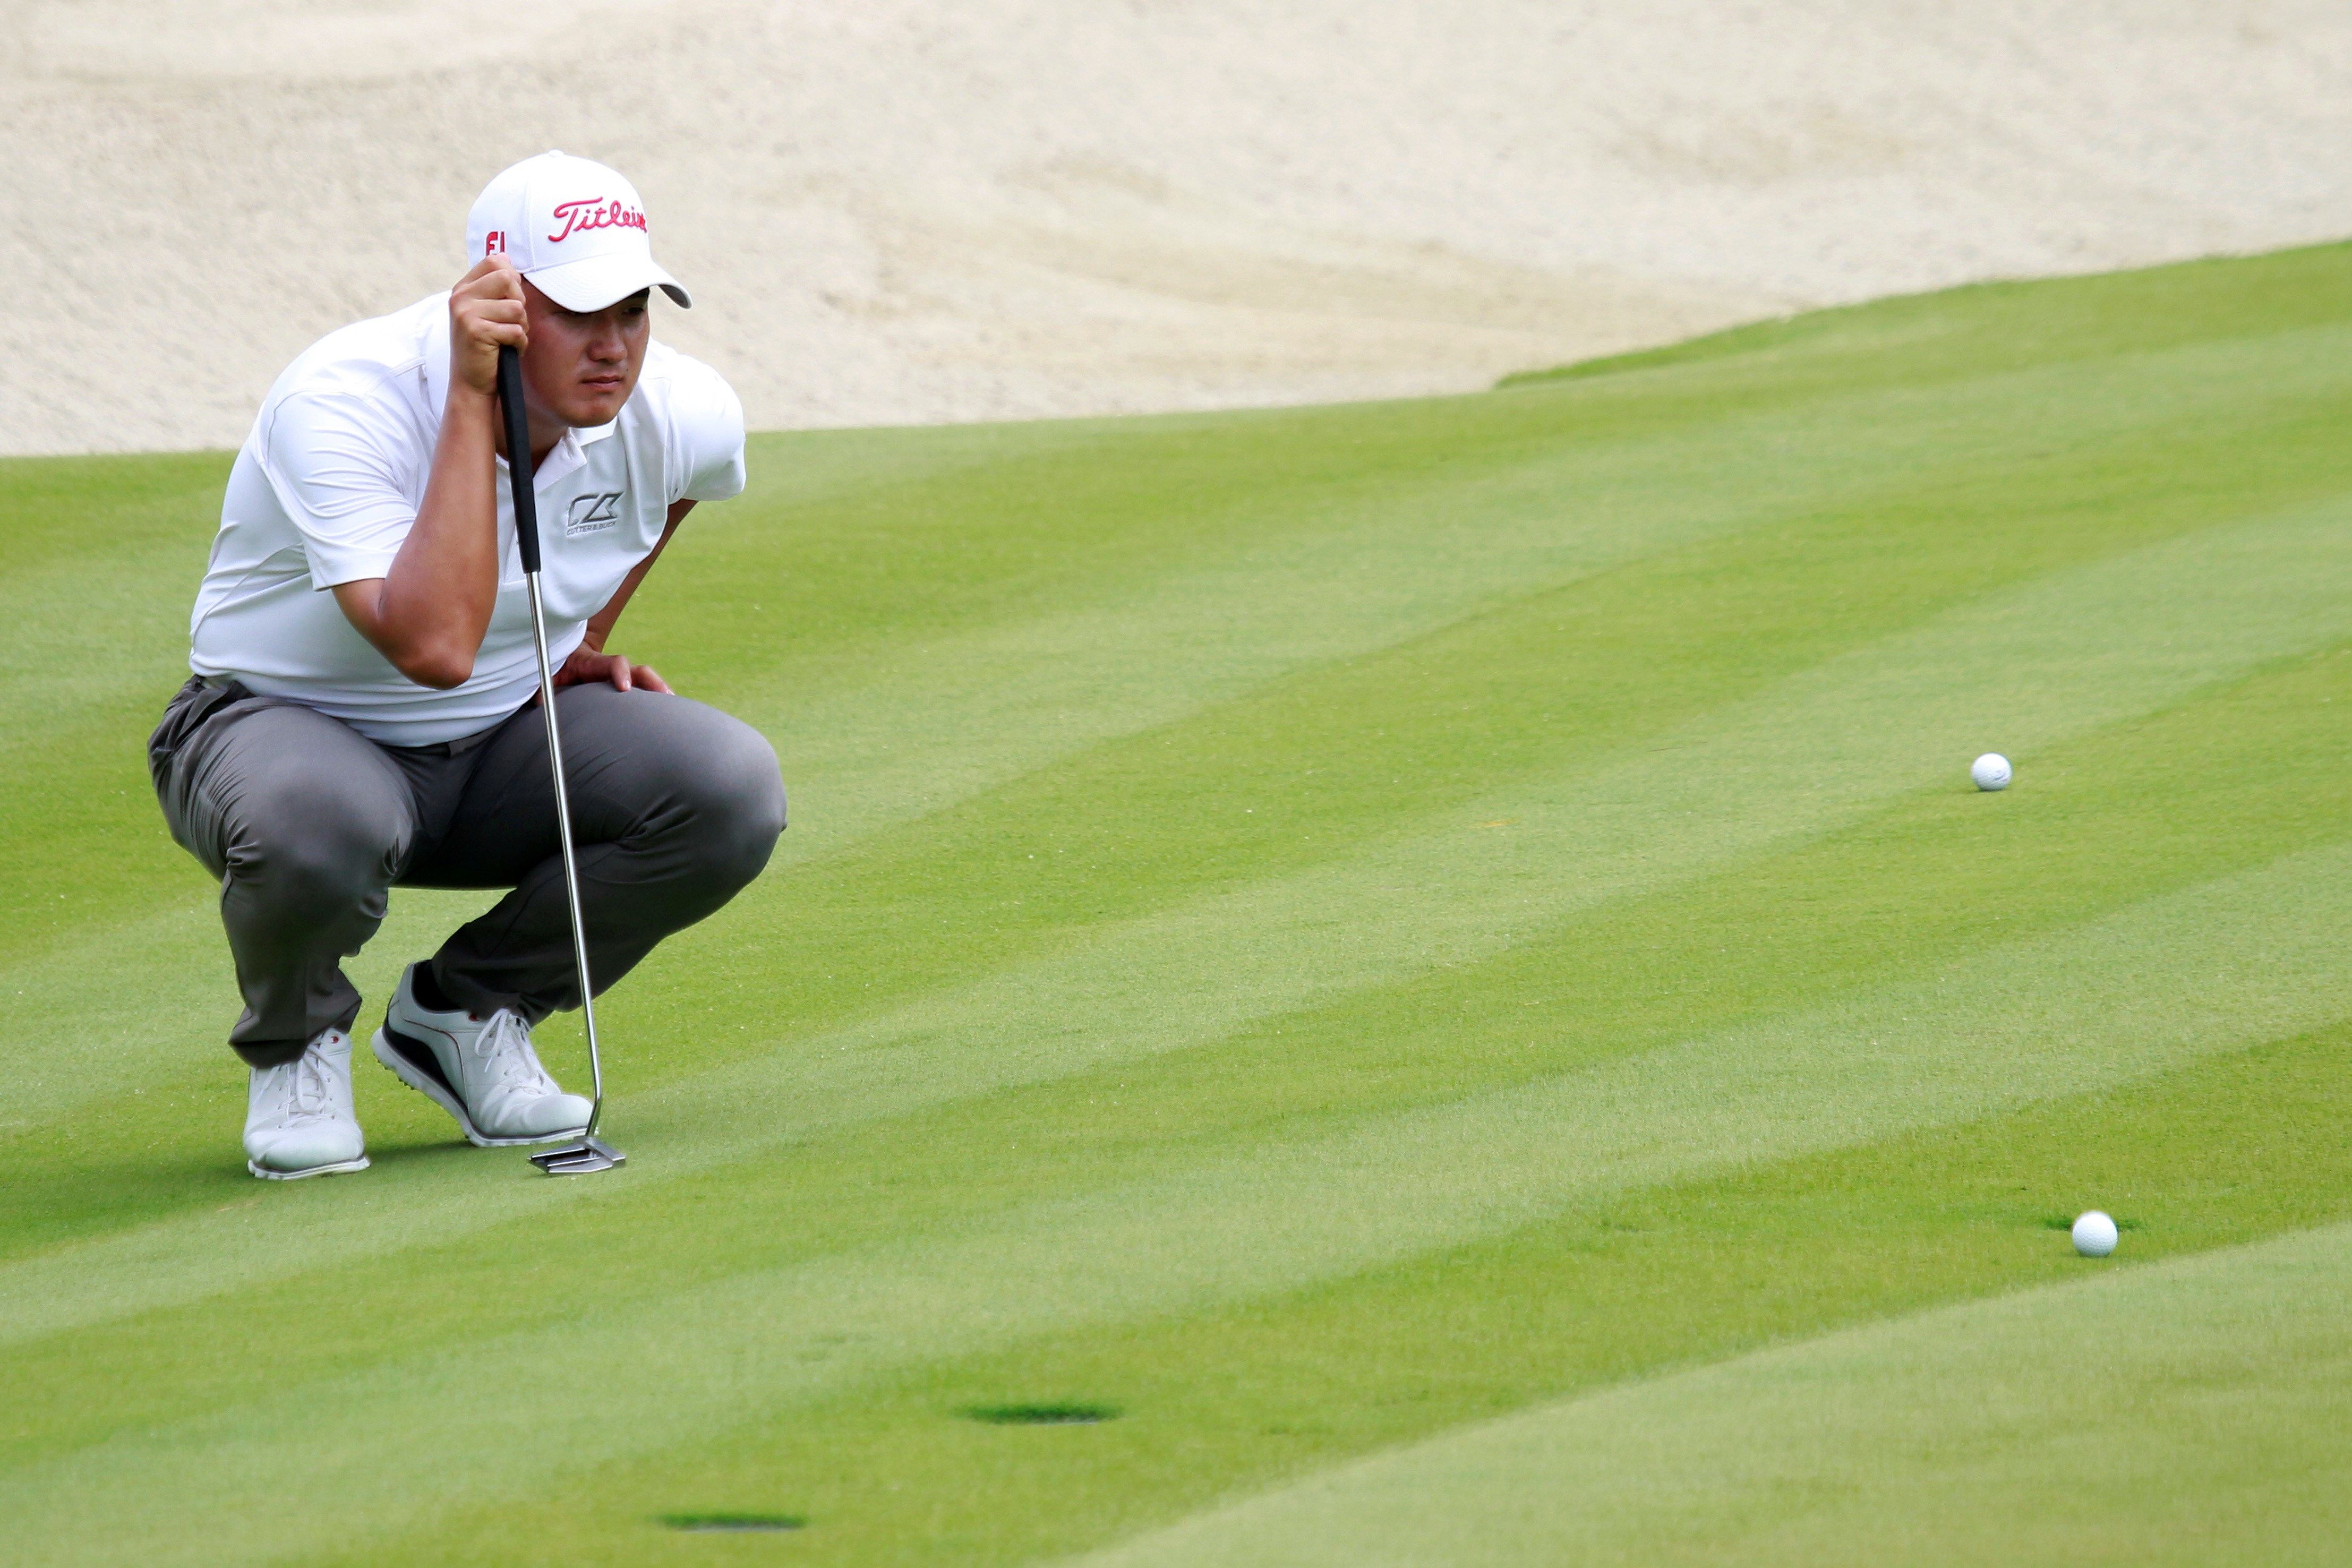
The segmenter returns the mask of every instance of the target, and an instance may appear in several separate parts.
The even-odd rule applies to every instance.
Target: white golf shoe
[[[504,1008],[482,1018],[462,1010],[430,1010],[415,1001],[412,966],[404,974],[372,1047],[380,1061],[405,1083],[434,1100],[456,1118],[468,1141],[478,1146],[505,1146],[551,1142],[583,1134],[592,1108],[587,1098],[563,1092],[541,1063],[532,1046],[529,1022]]]
[[[367,1168],[363,1137],[353,1111],[350,1061],[352,1042],[341,1030],[327,1030],[311,1040],[299,1058],[281,1065],[251,1069],[247,1117],[243,1138],[251,1174],[263,1179],[288,1180]]]

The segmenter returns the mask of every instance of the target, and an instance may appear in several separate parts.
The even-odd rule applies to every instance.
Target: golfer
[[[383,1066],[446,1110],[475,1145],[527,1145],[579,1135],[591,1103],[559,1088],[533,1051],[531,1029],[551,1010],[580,1006],[530,621],[503,471],[529,461],[543,542],[543,587],[593,974],[608,987],[667,936],[715,912],[763,870],[785,818],[774,752],[748,725],[685,697],[608,647],[617,620],[688,510],[745,486],[740,403],[718,373],[649,340],[650,291],[688,307],[688,293],[654,260],[637,193],[609,167],[550,152],[500,172],[475,203],[467,226],[469,269],[449,292],[331,334],[297,359],[271,388],[229,476],[221,526],[192,615],[192,670],[149,742],[152,775],[173,836],[215,875],[244,1008],[229,1042],[251,1068],[244,1147],[254,1176],[286,1180],[368,1166],[351,1091],[351,1038],[362,1001],[340,966],[378,930],[392,885],[509,890],[495,906],[404,971],[372,1046]],[[532,452],[504,452],[495,390],[499,346],[520,349]]]

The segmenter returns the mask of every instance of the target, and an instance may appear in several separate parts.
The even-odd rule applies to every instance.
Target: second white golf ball
[[[1977,758],[1970,770],[1972,779],[1980,790],[1998,791],[2007,787],[2013,775],[2008,758],[1997,753],[1987,753]]]
[[[2118,1229],[2115,1221],[2105,1213],[2095,1209],[2085,1212],[2077,1218],[2072,1227],[2072,1238],[2078,1253],[2085,1257],[2103,1258],[2114,1253],[2118,1240]]]

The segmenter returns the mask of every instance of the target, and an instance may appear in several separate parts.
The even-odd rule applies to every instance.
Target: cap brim
[[[565,309],[581,312],[598,311],[641,291],[658,286],[680,308],[691,308],[691,300],[685,287],[647,256],[606,256],[587,257],[523,274],[534,286]]]

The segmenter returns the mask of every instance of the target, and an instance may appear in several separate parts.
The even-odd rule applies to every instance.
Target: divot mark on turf
[[[795,1531],[804,1528],[807,1521],[800,1516],[749,1513],[719,1512],[662,1515],[660,1521],[672,1530],[692,1532],[775,1532]]]
[[[1024,1403],[967,1407],[962,1413],[967,1418],[991,1425],[1067,1425],[1094,1424],[1117,1418],[1122,1412],[1115,1406],[1084,1403]]]

